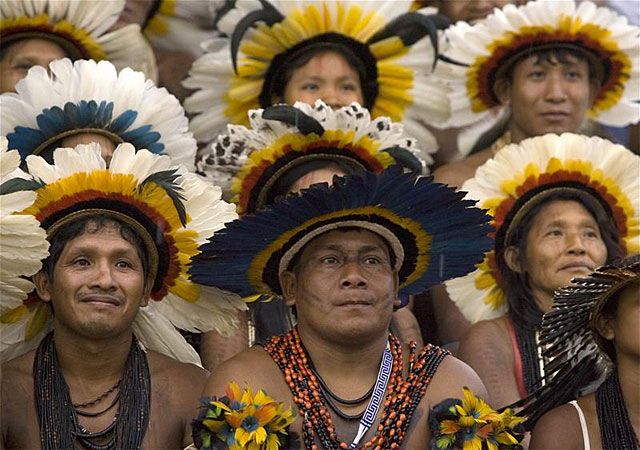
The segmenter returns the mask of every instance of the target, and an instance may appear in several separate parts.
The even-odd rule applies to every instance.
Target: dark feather
[[[4,195],[9,194],[20,191],[34,191],[44,186],[44,184],[40,182],[34,180],[30,180],[19,178],[15,178],[8,180],[1,185],[0,186],[0,195]]]
[[[308,115],[302,111],[290,105],[274,105],[264,109],[262,116],[263,119],[279,121],[296,127],[303,135],[308,135],[314,133],[321,137],[325,130],[322,125],[314,118]]]
[[[450,24],[449,19],[445,16],[440,14],[426,15],[416,12],[408,12],[399,16],[388,24],[385,28],[381,30],[369,39],[368,43],[374,43],[388,38],[394,36],[398,36],[402,41],[405,46],[411,46],[428,34],[435,54],[433,66],[434,68],[438,58],[438,30],[445,30]]]
[[[263,7],[263,9],[253,11],[239,21],[235,28],[231,37],[231,57],[234,70],[237,75],[237,56],[243,37],[247,30],[257,22],[261,21],[270,26],[283,20],[284,20],[284,16],[269,3],[265,0],[259,0]]]
[[[182,225],[185,226],[187,220],[185,207],[183,203],[184,197],[182,194],[182,189],[176,182],[176,180],[179,176],[174,168],[174,170],[168,170],[155,173],[146,178],[140,185],[137,190],[141,190],[146,183],[153,182],[163,189],[171,199],[178,213]]]
[[[399,164],[405,168],[409,169],[412,173],[421,174],[423,169],[421,161],[412,153],[408,150],[404,148],[397,146],[393,146],[382,150],[392,156],[397,164]]]

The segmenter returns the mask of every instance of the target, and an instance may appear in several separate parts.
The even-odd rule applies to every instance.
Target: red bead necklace
[[[410,354],[408,360],[408,377],[403,380],[403,369],[402,346],[396,337],[390,334],[390,348],[393,359],[393,367],[387,388],[387,394],[381,419],[374,437],[364,444],[360,449],[398,449],[404,438],[414,412],[422,398],[432,377],[443,358],[448,355],[448,351],[429,345],[417,354],[415,342],[410,343]],[[315,436],[324,448],[331,450],[347,449],[349,444],[338,439],[323,393],[316,377],[312,372],[309,358],[302,344],[297,327],[285,335],[274,337],[264,344],[264,348],[280,368],[290,389],[303,421],[302,425],[304,442],[307,449],[316,450]]]

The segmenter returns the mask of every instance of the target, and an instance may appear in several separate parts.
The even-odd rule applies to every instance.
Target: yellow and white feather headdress
[[[97,144],[57,149],[54,153],[54,164],[47,163],[42,157],[31,155],[27,157],[28,174],[33,178],[29,183],[19,180],[9,180],[2,185],[1,193],[28,191],[36,195],[35,203],[16,213],[36,219],[47,232],[49,238],[71,221],[98,213],[116,218],[129,224],[142,238],[150,260],[149,276],[152,281],[151,298],[148,306],[141,308],[134,322],[134,331],[144,346],[183,361],[199,364],[199,357],[175,329],[204,332],[214,329],[222,333],[230,332],[235,324],[235,310],[246,308],[239,297],[212,287],[201,286],[191,281],[188,269],[200,246],[227,223],[237,217],[234,206],[221,200],[221,190],[180,166],[175,166],[168,156],[156,155],[144,150],[136,151],[131,144],[122,144],[116,148],[108,169]],[[0,350],[3,360],[34,348],[49,329],[52,321],[49,306],[33,295],[14,308],[6,308],[4,295],[2,301]]]
[[[601,138],[566,133],[561,135],[551,134],[524,140],[518,144],[506,146],[491,159],[479,167],[474,177],[463,184],[461,190],[467,192],[466,198],[478,200],[478,206],[487,209],[493,220],[496,231],[495,249],[487,253],[484,260],[475,271],[466,276],[448,281],[445,285],[450,296],[467,319],[472,323],[497,317],[505,313],[507,309],[507,303],[496,261],[496,252],[502,252],[506,236],[523,211],[532,204],[531,199],[552,189],[578,189],[594,196],[613,219],[618,230],[622,247],[629,254],[640,252],[640,157],[623,147]]]
[[[110,31],[125,7],[125,0],[94,1],[78,0],[3,0],[0,4],[0,34],[3,47],[20,39],[29,38],[41,38],[53,41],[62,47],[68,57],[74,60],[82,59],[109,60],[119,69],[129,67],[143,71],[151,78],[155,79],[156,70],[154,57],[138,25],[130,24],[116,30]]]
[[[32,154],[37,155],[48,149],[57,147],[61,139],[67,136],[84,132],[103,134],[116,143],[131,143],[137,150],[146,149],[153,153],[169,155],[175,164],[183,164],[191,171],[195,166],[196,142],[188,128],[188,121],[179,101],[164,88],[159,88],[142,73],[126,68],[118,72],[114,65],[107,61],[80,60],[72,63],[68,58],[51,62],[48,73],[46,68],[38,66],[31,68],[27,76],[16,85],[16,93],[7,93],[0,96],[0,133],[7,136],[10,147],[18,150],[23,158]]]
[[[437,149],[434,136],[423,127],[422,121],[437,123],[448,118],[448,103],[443,91],[434,87],[430,72],[434,62],[435,52],[428,35],[436,42],[437,28],[443,28],[448,22],[441,16],[427,15],[427,11],[409,12],[411,0],[366,2],[351,0],[311,1],[265,0],[236,2],[235,7],[221,17],[217,25],[225,37],[214,38],[206,44],[207,52],[194,63],[184,85],[197,91],[185,101],[185,109],[192,115],[191,126],[197,141],[211,142],[227,123],[248,125],[247,111],[270,106],[274,81],[283,78],[287,63],[291,57],[321,43],[343,46],[362,60],[368,82],[363,88],[365,103],[374,118],[384,116],[403,123],[408,134],[419,141],[423,149],[433,152]]]
[[[49,243],[46,239],[46,231],[40,227],[40,222],[30,215],[18,215],[14,213],[25,209],[33,204],[37,195],[29,190],[0,195],[0,290],[1,304],[0,315],[23,304],[29,294],[34,288],[33,283],[24,277],[33,275],[40,270],[42,260],[48,256]],[[27,175],[18,168],[21,160],[16,150],[7,151],[7,141],[4,136],[0,136],[0,185],[11,178],[29,179]]]
[[[143,32],[154,47],[176,51],[186,51],[198,57],[202,52],[200,44],[213,36],[213,20],[210,9],[211,5],[206,1],[184,0],[158,0],[155,4],[155,11],[144,27]]]
[[[438,63],[436,70],[437,74],[447,79],[451,115],[448,126],[462,126],[485,119],[493,110],[500,109],[500,103],[494,92],[494,84],[500,73],[504,73],[521,55],[535,50],[562,47],[583,51],[602,64],[603,77],[600,89],[588,114],[589,118],[606,125],[621,126],[640,122],[640,28],[629,24],[626,18],[605,7],[598,7],[587,0],[577,5],[571,0],[536,0],[517,7],[510,4],[501,9],[495,9],[493,14],[472,26],[465,22],[459,22],[446,30],[445,34],[448,44],[442,54],[458,64]]]

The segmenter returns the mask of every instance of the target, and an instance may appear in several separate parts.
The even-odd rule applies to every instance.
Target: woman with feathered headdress
[[[437,52],[437,31],[449,24],[444,17],[431,14],[433,10],[409,12],[410,1],[359,2],[350,0],[293,2],[272,0],[257,2],[237,2],[233,8],[221,14],[217,25],[223,36],[205,43],[208,51],[193,64],[190,77],[183,84],[197,91],[185,101],[185,109],[194,116],[190,125],[199,142],[211,142],[227,123],[248,125],[247,112],[252,109],[265,108],[273,104],[303,101],[312,104],[319,98],[333,108],[343,107],[356,102],[366,107],[374,118],[384,116],[404,124],[408,135],[418,139],[424,152],[422,156],[430,164],[430,156],[437,148],[433,136],[420,124],[421,120],[440,121],[446,116],[448,107],[443,89],[435,89],[429,75]]]
[[[621,146],[599,138],[566,133],[562,135],[548,134],[505,147],[479,169],[475,177],[462,185],[468,197],[479,200],[479,206],[489,209],[496,230],[494,250],[488,253],[476,271],[465,277],[448,281],[446,287],[447,291],[465,317],[473,324],[461,341],[458,356],[472,366],[484,381],[495,405],[501,407],[527,396],[544,384],[552,361],[544,355],[539,336],[543,313],[551,309],[554,290],[569,284],[573,277],[588,275],[596,268],[625,254],[637,252],[640,246],[640,196],[640,158]]]

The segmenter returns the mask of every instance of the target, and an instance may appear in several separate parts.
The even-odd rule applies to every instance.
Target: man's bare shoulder
[[[261,346],[254,346],[219,365],[209,378],[205,390],[205,395],[223,395],[226,385],[232,381],[238,383],[241,387],[247,384],[254,390],[263,389],[275,399],[282,401],[291,394],[284,380],[282,373],[268,353]]]
[[[178,386],[183,385],[192,386],[196,385],[203,386],[208,376],[208,372],[201,367],[191,364],[181,362],[162,354],[152,351],[148,351],[147,356],[151,377],[154,384],[158,383],[170,383],[174,386]]]
[[[439,403],[446,399],[453,398],[463,398],[463,387],[467,387],[483,398],[487,397],[486,389],[474,371],[467,365],[454,357],[449,355],[442,360],[431,380],[424,395],[414,413],[407,435],[404,448],[426,448],[427,444],[431,438],[431,431],[429,427],[428,418],[430,410]]]
[[[25,354],[15,358],[2,364],[0,368],[0,380],[2,381],[3,391],[3,396],[7,386],[13,386],[27,382],[32,382],[33,378],[33,366],[35,355],[35,349]]]
[[[428,407],[430,408],[444,400],[450,398],[462,398],[463,392],[463,387],[467,387],[473,391],[477,396],[489,401],[486,389],[480,378],[472,368],[462,361],[452,356],[447,356],[441,363],[433,377],[429,386],[426,392],[426,398],[428,402]]]

